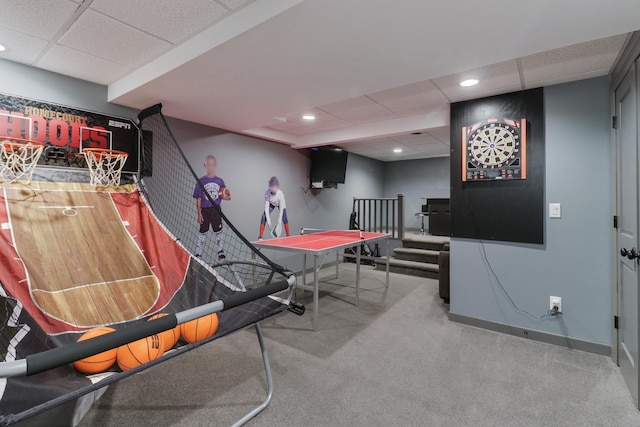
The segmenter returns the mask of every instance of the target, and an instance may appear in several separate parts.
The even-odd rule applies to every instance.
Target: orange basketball
[[[183,339],[189,343],[193,343],[211,337],[216,333],[219,323],[217,313],[212,313],[212,314],[201,317],[185,323],[181,325],[181,335]]]
[[[117,347],[98,354],[77,361],[73,363],[74,368],[80,372],[87,374],[93,374],[102,372],[110,368],[115,363],[117,355]],[[90,330],[83,334],[78,340],[78,342],[116,331],[115,329],[108,327],[99,327]]]
[[[147,337],[122,346],[117,349],[117,362],[122,371],[126,371],[133,368],[156,359],[163,355],[164,351],[164,344],[161,337],[158,335],[152,335]]]
[[[160,335],[163,341],[164,345],[164,350],[165,352],[171,349],[175,346],[178,341],[180,337],[180,324],[174,328],[157,334]],[[149,321],[169,315],[166,313],[159,313],[147,319]]]

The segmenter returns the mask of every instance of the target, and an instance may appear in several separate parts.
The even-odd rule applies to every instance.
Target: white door
[[[636,87],[636,66],[634,65],[615,92],[616,114],[617,174],[617,183],[616,188],[618,221],[617,236],[617,261],[618,329],[618,362],[637,407],[638,405],[638,362],[638,319],[638,253],[640,249],[638,237],[638,117]]]

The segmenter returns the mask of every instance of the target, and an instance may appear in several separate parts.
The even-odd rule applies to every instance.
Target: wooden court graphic
[[[160,283],[133,237],[127,230],[127,223],[122,219],[110,193],[94,191],[32,188],[24,187],[3,187],[3,193],[8,222],[2,224],[2,229],[10,229],[17,254],[25,269],[26,276],[19,284],[28,288],[33,301],[42,312],[52,318],[79,328],[91,327],[122,322],[137,318],[146,313],[155,305],[160,295]]]

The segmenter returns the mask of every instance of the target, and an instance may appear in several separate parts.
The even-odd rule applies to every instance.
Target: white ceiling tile
[[[385,109],[377,111],[371,111],[367,113],[348,115],[345,119],[354,124],[363,124],[382,121],[396,119],[398,116],[391,112]]]
[[[393,109],[394,113],[401,117],[407,117],[424,114],[427,114],[438,111],[448,111],[450,107],[449,103],[445,102],[440,103],[416,105],[404,108],[399,108]]]
[[[361,96],[330,104],[319,107],[319,109],[340,118],[351,121],[350,118],[364,119],[368,114],[383,113],[393,116],[389,111],[379,104],[364,96]]]
[[[280,123],[274,124],[267,126],[269,128],[274,130],[283,131],[288,131],[295,128],[302,127],[301,125],[297,123],[286,122],[282,122]]]
[[[344,145],[348,148],[353,147],[359,150],[367,151],[384,150],[391,149],[399,143],[390,138],[376,138],[378,139],[363,140],[355,142],[349,142]]]
[[[377,139],[368,141],[367,147],[375,148],[379,150],[391,150],[396,147],[397,147],[401,144],[394,140],[390,138],[381,138]]]
[[[87,9],[60,40],[61,45],[99,57],[108,61],[132,67],[143,63],[168,49],[171,44],[154,37],[92,10]]]
[[[320,131],[336,129],[352,126],[353,123],[340,119],[335,118],[330,120],[317,120],[311,127],[315,129],[316,131]]]
[[[578,74],[562,76],[557,77],[546,80],[533,81],[529,83],[525,86],[526,89],[530,89],[539,87],[543,87],[566,83],[592,78],[608,75],[609,71],[607,68],[602,70],[598,70],[585,72]]]
[[[558,49],[521,58],[525,83],[528,87],[535,86],[538,82],[553,81],[559,82],[575,80],[592,76],[608,74],[626,38],[626,34],[578,44]]]
[[[444,93],[453,102],[487,96],[521,89],[521,84],[517,66],[517,60],[513,60],[507,61],[435,79],[433,81]],[[480,81],[476,86],[468,87],[462,87],[458,84],[464,79],[474,78]]]
[[[0,52],[0,58],[25,63],[32,63],[45,48],[49,42],[45,40],[4,28],[0,27],[0,39],[7,50]]]
[[[439,143],[437,144],[431,144],[420,147],[418,151],[424,154],[433,155],[433,156],[450,154],[450,147],[444,144]]]
[[[441,144],[441,142],[427,134],[425,134],[417,138],[406,138],[398,141],[405,145],[412,147],[419,147],[429,145],[437,144]]]
[[[437,139],[441,142],[447,144],[449,144],[450,138],[450,126],[443,126],[441,127],[428,129],[427,132],[428,133],[432,136]]]
[[[317,123],[321,121],[328,120],[336,120],[336,117],[324,111],[314,108],[310,108],[300,112],[289,113],[284,116],[287,123],[293,123],[297,124],[301,126],[312,126]],[[312,114],[316,117],[315,120],[307,120],[303,119],[303,114]]]
[[[58,0],[54,1],[48,0],[0,0],[0,11],[2,18],[0,21],[0,27],[2,27],[44,39],[49,39],[53,37],[63,25],[73,14],[78,7],[77,3],[67,0]]]
[[[71,49],[57,45],[50,50],[46,54],[39,63],[39,67],[52,71],[85,80],[95,82],[101,84],[108,84],[120,77],[130,70],[127,67],[111,62]]]
[[[110,16],[139,29],[173,43],[182,41],[220,20],[229,12],[226,8],[211,0],[192,0],[188,1],[162,0],[155,0],[152,7],[147,0],[94,0],[90,8]]]
[[[398,110],[425,104],[432,104],[446,102],[447,100],[442,94],[429,80],[419,82],[394,88],[368,95],[372,99],[395,112]]]
[[[319,131],[319,130],[313,127],[309,126],[300,126],[302,127],[293,128],[287,131],[289,133],[293,135],[305,135],[315,133]]]
[[[349,152],[385,162],[400,161],[404,160],[419,159],[434,157],[440,157],[448,155],[450,154],[444,150],[440,149],[438,151],[434,150],[434,154],[430,154],[422,153],[408,147],[402,147],[403,151],[400,153],[395,153],[389,149],[363,150],[359,147],[353,147],[351,142],[347,144],[340,145]]]
[[[256,0],[218,0],[219,2],[223,4],[230,9],[234,10],[243,7]]]
[[[418,145],[424,143],[435,143],[439,141],[425,131],[418,131],[394,136],[392,138],[397,141],[403,143],[410,145],[414,143]]]

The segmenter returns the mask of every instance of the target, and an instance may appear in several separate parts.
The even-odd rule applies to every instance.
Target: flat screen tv
[[[312,182],[321,181],[332,183],[345,183],[346,168],[347,164],[348,152],[336,147],[315,147],[311,149],[311,164],[310,177]]]

